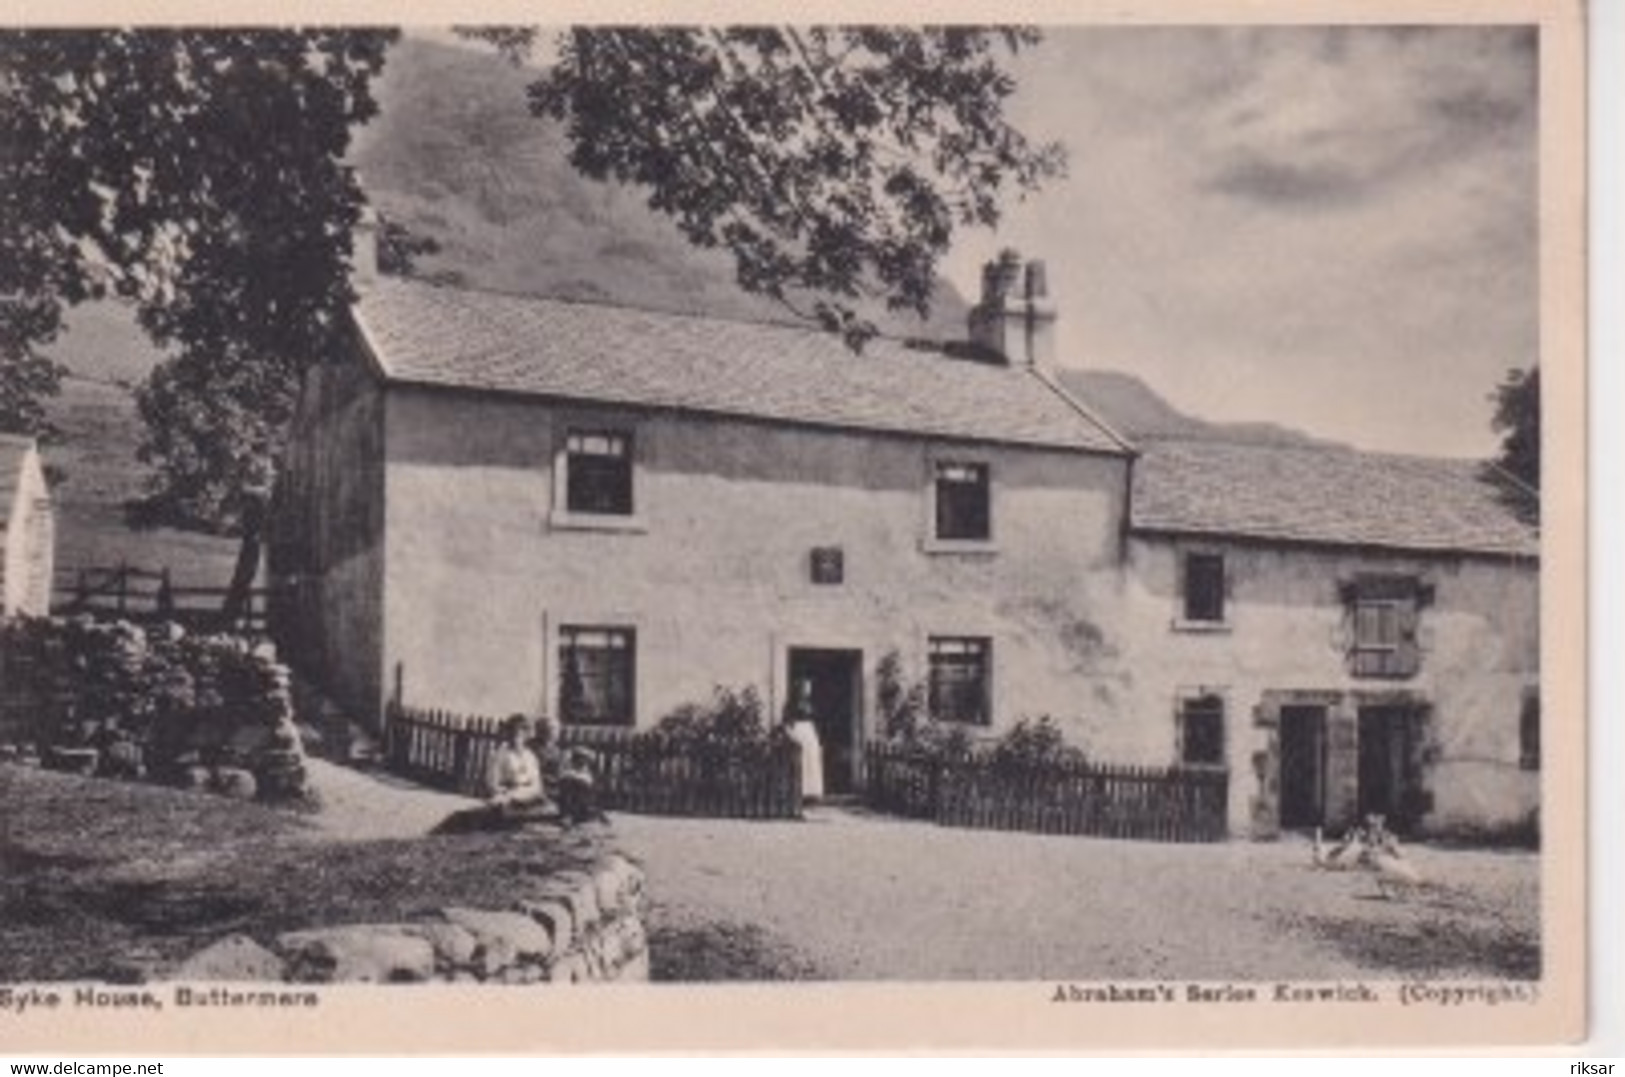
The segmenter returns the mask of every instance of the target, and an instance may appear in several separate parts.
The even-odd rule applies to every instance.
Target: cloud
[[[1485,396],[1507,367],[1531,362],[1538,347],[1536,70],[1533,30],[1501,27],[1100,28],[1056,32],[1022,62],[1016,117],[1031,133],[1065,140],[1074,160],[1069,180],[1012,211],[999,236],[980,236],[957,249],[951,269],[963,289],[974,291],[978,265],[1004,244],[1047,258],[1059,302],[1064,362],[1136,372],[1182,407],[1218,419],[1277,419],[1372,448],[1463,455],[1492,445]]]
[[[1356,200],[1366,193],[1358,176],[1349,170],[1325,164],[1300,165],[1289,161],[1273,160],[1258,155],[1240,154],[1220,167],[1207,181],[1209,190],[1284,206],[1337,204]]]

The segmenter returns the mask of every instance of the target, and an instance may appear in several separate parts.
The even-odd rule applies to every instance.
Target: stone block
[[[235,934],[219,940],[192,955],[175,969],[173,978],[180,980],[215,981],[281,981],[285,972],[283,959],[245,935]]]
[[[248,800],[254,799],[258,790],[258,785],[252,773],[245,769],[234,767],[220,767],[215,770],[208,787],[214,792],[231,799]]]
[[[579,937],[588,931],[602,917],[598,906],[596,885],[592,876],[578,871],[559,875],[544,884],[544,895],[567,905],[570,911],[575,934]]]
[[[547,930],[552,941],[554,953],[562,953],[571,949],[575,942],[573,919],[569,906],[565,901],[546,899],[522,899],[515,904],[519,912],[533,920]]]
[[[154,948],[143,946],[135,946],[127,949],[110,959],[101,971],[100,978],[112,984],[144,984],[172,979],[171,971],[172,965]]]
[[[405,930],[428,940],[433,947],[437,956],[437,963],[454,968],[465,968],[473,963],[480,944],[473,933],[456,923],[423,922],[407,925]]]
[[[277,938],[276,949],[288,959],[290,978],[305,982],[418,982],[432,979],[435,968],[435,950],[427,938],[411,933],[407,925],[382,924],[378,925],[352,925],[287,933]]]
[[[447,921],[468,931],[482,944],[494,939],[506,940],[519,957],[545,961],[554,951],[553,935],[533,918],[517,911],[498,911],[453,907],[443,910],[442,914]]]
[[[550,979],[553,984],[570,984],[582,982],[585,978],[585,970],[584,963],[579,953],[568,954],[553,965],[550,971]]]
[[[650,979],[649,954],[645,951],[623,964],[615,973],[614,978],[615,982],[630,983],[647,983]]]

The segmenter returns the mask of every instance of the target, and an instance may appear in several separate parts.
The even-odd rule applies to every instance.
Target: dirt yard
[[[1539,976],[1538,856],[1525,852],[1462,851],[1413,846],[1408,851],[1431,885],[1409,900],[1382,900],[1369,874],[1312,871],[1307,842],[1186,846],[960,830],[826,810],[807,822],[774,824],[616,816],[615,828],[628,850],[644,860],[649,882],[651,928],[699,952],[711,946],[740,951],[734,975],[853,979],[1335,979],[1533,977]],[[729,978],[726,960],[701,964],[702,975]]]
[[[583,843],[610,842],[644,861],[651,904],[647,918],[655,978],[668,980],[791,979],[987,980],[1456,978],[1539,976],[1538,857],[1530,853],[1446,850],[1414,845],[1408,853],[1432,885],[1407,901],[1382,901],[1370,875],[1313,871],[1305,842],[1179,846],[952,829],[822,808],[804,822],[739,822],[614,815],[611,828],[571,836]],[[181,953],[225,932],[373,919],[433,897],[476,903],[495,899],[511,874],[539,870],[533,859],[576,854],[574,849],[530,850],[509,835],[427,838],[433,824],[471,801],[311,760],[324,811],[302,816],[168,790],[0,767],[0,800],[9,806],[0,849],[0,981],[96,976],[110,956],[132,948]]]

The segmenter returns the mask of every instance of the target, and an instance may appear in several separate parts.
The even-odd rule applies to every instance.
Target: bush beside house
[[[289,673],[270,649],[230,635],[193,635],[172,624],[150,626],[81,618],[21,618],[0,626],[0,656],[6,725],[0,731],[15,756],[37,755],[44,765],[113,777],[144,778],[270,801],[300,801],[308,796],[301,744],[295,724]]]

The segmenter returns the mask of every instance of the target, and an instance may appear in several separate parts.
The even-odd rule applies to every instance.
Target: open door
[[[857,650],[813,648],[792,648],[789,652],[788,668],[789,699],[800,699],[805,694],[822,748],[825,790],[830,795],[850,794],[856,789],[861,755],[862,652]]]

